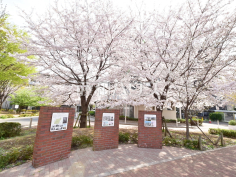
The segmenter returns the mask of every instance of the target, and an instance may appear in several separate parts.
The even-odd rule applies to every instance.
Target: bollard
[[[199,128],[199,120],[197,120],[197,125]]]
[[[224,146],[223,133],[221,131],[221,146]]]
[[[29,128],[31,128],[32,122],[32,118],[30,118],[30,121]]]
[[[198,144],[199,150],[203,151],[202,150],[202,140],[201,135],[199,135]]]
[[[218,128],[219,130],[219,120],[217,120]]]
[[[176,118],[176,127],[178,127],[178,122]]]
[[[209,119],[209,123],[211,123],[211,119]]]

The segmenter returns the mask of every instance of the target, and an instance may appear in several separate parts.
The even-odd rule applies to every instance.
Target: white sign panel
[[[147,127],[156,127],[156,115],[146,114],[144,116],[144,126]]]
[[[19,105],[15,105],[15,109],[18,109],[19,107]]]
[[[69,113],[53,113],[51,123],[50,132],[65,130],[67,130],[68,121]]]
[[[102,125],[103,127],[106,126],[114,126],[114,122],[115,114],[113,113],[103,113],[102,121]]]

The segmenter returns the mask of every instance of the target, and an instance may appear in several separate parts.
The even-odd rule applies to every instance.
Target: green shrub
[[[39,116],[39,113],[34,113],[30,114],[30,118],[32,116]]]
[[[166,123],[176,123],[176,119],[165,119]]]
[[[123,143],[127,143],[129,141],[130,137],[130,133],[126,132],[128,133],[125,133],[119,132],[119,142]]]
[[[5,115],[8,117],[6,118],[14,118],[14,115],[10,114]]]
[[[31,110],[32,113],[39,113],[39,111],[37,110]]]
[[[186,148],[193,149],[198,149],[199,148],[198,145],[198,140],[185,140],[187,139],[183,140],[183,144]]]
[[[76,136],[72,137],[72,141],[71,146],[74,148],[83,148],[92,146],[93,142],[93,141],[92,137],[85,135],[79,135],[81,136]]]
[[[197,125],[197,121],[198,121],[200,126],[201,126],[203,122],[202,119],[200,119],[192,118],[191,126],[192,125],[193,126]],[[189,119],[189,121],[190,121],[190,120]]]
[[[137,144],[138,142],[138,133],[132,133],[134,134],[130,134],[130,142],[133,143]]]
[[[134,121],[138,121],[138,119],[137,118],[133,118],[126,116],[126,120]],[[125,116],[122,115],[118,118],[121,120],[125,120]]]
[[[125,120],[125,116],[121,115],[119,117],[120,120]],[[128,117],[129,116],[126,116],[126,120]]]
[[[1,115],[0,118],[2,119],[6,119],[7,117],[7,115]]]
[[[21,153],[20,160],[30,160],[32,158],[33,152],[33,145],[27,145],[26,147],[21,149],[20,151]]]
[[[202,125],[203,122],[202,119],[199,119],[193,118],[191,119],[195,122],[190,124],[193,125],[195,125],[196,124],[197,126],[197,119],[199,121],[199,125]],[[186,123],[186,119],[178,119],[178,122],[182,123]],[[188,121],[190,122],[190,118]],[[195,124],[194,124],[194,123],[195,123]]]
[[[215,113],[211,113],[210,112],[209,117],[212,121],[218,121],[216,120],[222,121],[223,117],[223,113],[219,112],[213,112]]]
[[[4,123],[0,123],[0,137],[10,137],[19,136],[21,132],[21,125],[20,123],[12,122],[2,122]]]
[[[209,130],[208,130],[210,134],[220,134],[222,131],[223,135],[223,136],[232,138],[236,138],[236,131],[234,130],[221,129],[213,128],[209,128]]]
[[[170,146],[182,146],[182,141],[178,139],[176,139],[169,137],[164,137],[163,142],[162,140],[163,145]]]
[[[231,125],[235,126],[236,125],[236,121],[234,120],[230,120],[228,124]]]
[[[32,158],[33,152],[33,145],[27,145],[27,146],[19,148],[13,148],[8,151],[6,151],[2,149],[0,152],[0,168],[3,168],[12,163],[16,162],[18,160],[30,160]]]
[[[9,113],[14,113],[14,110],[13,109],[9,109],[8,112]]]
[[[182,123],[186,123],[186,120],[184,119],[179,119],[178,117],[178,122]]]
[[[18,117],[31,117],[31,114],[22,114]]]
[[[91,116],[95,116],[95,111],[89,111],[89,113]]]
[[[138,119],[136,118],[132,118],[130,117],[126,120],[134,121],[138,121]]]

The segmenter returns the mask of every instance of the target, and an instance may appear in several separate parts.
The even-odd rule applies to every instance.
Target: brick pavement
[[[130,177],[134,176],[137,177],[173,177],[185,177],[189,176],[194,177],[236,177],[236,146],[232,146],[234,147],[229,147],[207,152],[202,153],[195,155],[167,162],[136,169],[121,173],[108,176],[111,177]]]
[[[74,177],[105,176],[109,176],[113,177],[120,176],[156,176],[160,177],[165,176],[207,176],[235,176],[236,172],[236,146],[229,147],[218,150],[203,152],[190,150],[182,148],[168,147],[164,146],[163,149],[154,149],[138,148],[137,145],[119,145],[119,149],[113,149],[101,151],[92,151],[92,148],[89,148],[72,151],[69,158],[40,167],[36,169],[32,167],[31,162],[0,172],[0,177],[26,177],[31,176],[38,177]]]

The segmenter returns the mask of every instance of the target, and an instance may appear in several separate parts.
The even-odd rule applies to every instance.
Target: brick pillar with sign
[[[139,111],[138,116],[138,147],[143,148],[151,148],[162,149],[162,112],[160,111]]]
[[[95,120],[94,130],[94,134],[93,147],[94,151],[104,150],[109,149],[118,148],[119,140],[119,118],[120,112],[119,110],[111,109],[96,109]]]
[[[35,141],[34,145],[33,158],[32,163],[33,167],[37,167],[45,165],[63,159],[68,158],[71,150],[71,146],[73,127],[74,118],[75,110],[74,108],[60,107],[41,107],[40,110],[37,129]]]

